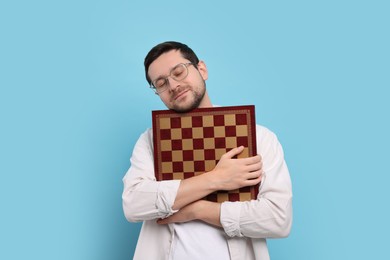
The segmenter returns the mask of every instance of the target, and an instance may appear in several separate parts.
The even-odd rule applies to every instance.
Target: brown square
[[[205,117],[204,115],[202,119],[203,121],[203,127],[210,127],[214,126],[214,122],[213,117],[212,115],[205,115]]]
[[[205,163],[205,171],[208,172],[214,169],[216,165],[216,164],[215,160],[206,160]]]
[[[217,196],[217,201],[219,202],[223,202],[228,200],[228,193],[219,193]]]
[[[224,116],[225,126],[235,126],[236,124],[236,119],[235,114],[227,114],[225,115]]]
[[[194,160],[197,161],[201,161],[205,160],[204,155],[204,151],[202,150],[194,150],[193,152]]]
[[[184,172],[193,173],[194,173],[195,169],[194,167],[194,163],[191,161],[184,161],[183,164],[183,168],[184,166],[183,170]]]
[[[238,125],[236,128],[236,135],[241,137],[245,137],[248,136],[248,129],[247,125]]]
[[[160,125],[160,129],[168,129],[172,128],[170,126],[170,118],[160,118],[159,121]]]
[[[162,171],[163,175],[167,173],[172,173],[173,171],[172,162],[162,162]]]
[[[224,153],[225,154],[227,152],[226,149],[215,149],[215,154],[216,158],[220,159]]]
[[[251,193],[247,192],[249,193],[239,193],[239,199],[240,201],[244,201],[251,200]]]
[[[172,144],[171,140],[161,140],[160,144],[161,150],[162,151],[171,151],[172,149]]]
[[[236,157],[239,158],[245,158],[249,157],[249,151],[248,147],[245,147],[243,151]]]
[[[192,126],[192,117],[190,116],[184,116],[186,117],[181,117],[181,124],[182,128],[191,128]]]
[[[182,142],[182,149],[185,150],[193,150],[194,148],[193,144],[193,140],[191,139],[183,139]]]
[[[195,138],[201,138],[205,137],[203,135],[203,128],[199,127],[195,127],[193,128],[192,129],[192,137]]]
[[[182,130],[178,128],[174,128],[176,129],[172,129],[171,132],[171,139],[174,140],[182,139]]]
[[[226,140],[226,147],[229,148],[234,148],[238,147],[236,139],[236,137],[227,137]]]
[[[183,151],[172,151],[172,161],[175,162],[182,162],[183,160]]]
[[[204,148],[207,149],[215,149],[215,145],[214,138],[204,138]]]
[[[214,127],[214,135],[215,137],[219,137],[224,138],[226,135],[225,131],[225,127],[223,126],[218,126]]]
[[[184,174],[181,172],[174,172],[173,175],[173,179],[180,180],[184,178]]]

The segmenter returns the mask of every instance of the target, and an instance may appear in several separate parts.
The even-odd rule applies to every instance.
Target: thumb
[[[239,154],[244,150],[244,146],[239,146],[241,147],[234,148],[232,149],[228,152],[223,155],[222,158],[230,158],[230,159]]]
[[[169,216],[168,218],[162,219],[158,219],[156,222],[156,223],[162,225],[170,223],[169,222]]]

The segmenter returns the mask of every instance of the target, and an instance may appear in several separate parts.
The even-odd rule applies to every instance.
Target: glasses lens
[[[161,90],[165,88],[167,83],[166,84],[166,79],[162,78],[159,79],[154,82],[154,84],[153,84],[157,91]]]
[[[187,67],[186,68],[185,64],[179,64],[179,65],[172,69],[171,73],[171,77],[174,79],[179,81],[182,80],[187,76],[188,72]]]
[[[188,74],[188,71],[187,64],[179,64],[173,68],[170,72],[169,78],[170,77],[177,81],[180,81],[186,78]],[[153,82],[151,86],[155,91],[156,93],[160,93],[166,90],[168,85],[168,78],[160,78]]]

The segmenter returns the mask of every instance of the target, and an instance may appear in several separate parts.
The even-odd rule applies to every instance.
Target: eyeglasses
[[[169,77],[175,80],[176,81],[181,81],[185,79],[188,75],[188,66],[193,64],[191,63],[181,63],[172,68],[168,76],[165,77],[161,77],[150,83],[150,88],[154,90],[157,95],[167,90],[169,85],[169,81],[168,79]]]

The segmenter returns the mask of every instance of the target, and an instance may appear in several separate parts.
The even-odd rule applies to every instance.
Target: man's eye
[[[172,76],[177,77],[179,77],[183,75],[184,71],[183,67],[181,66],[177,68],[173,71],[172,72]]]
[[[164,79],[160,79],[155,82],[155,87],[158,88],[163,88],[165,86],[166,82]]]

